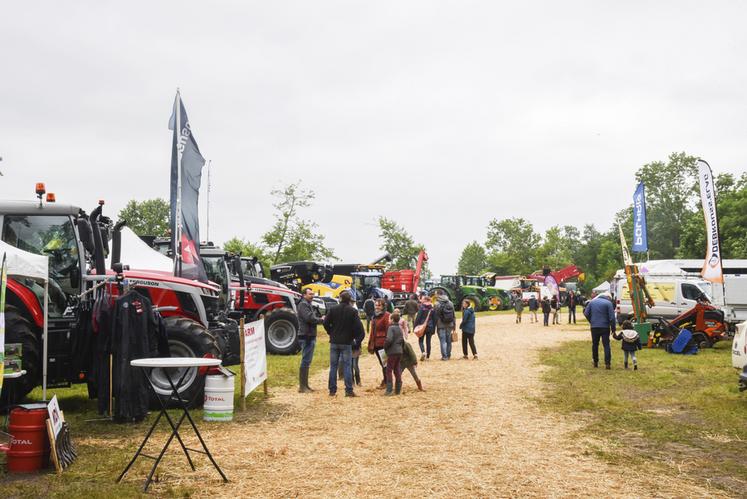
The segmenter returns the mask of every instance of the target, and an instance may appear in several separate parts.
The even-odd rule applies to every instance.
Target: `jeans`
[[[569,307],[568,316],[568,323],[570,324],[572,320],[572,324],[576,324],[576,311],[575,307]]]
[[[610,332],[610,328],[591,328],[592,342],[592,356],[594,364],[597,365],[599,360],[599,343],[601,339],[603,345],[605,365],[610,365],[611,361],[610,338],[609,339]]]
[[[548,326],[549,324],[549,312],[543,312],[544,320],[544,326]]]
[[[438,328],[438,336],[439,336],[442,359],[449,359],[451,355],[452,342],[451,339],[451,330],[446,328]]]
[[[304,336],[299,336],[298,340],[301,350],[301,361],[300,368],[309,368],[312,362],[315,348],[316,337],[309,338]]]
[[[474,338],[475,334],[473,333],[466,333],[462,332],[462,348],[464,357],[468,356],[468,342],[471,349],[473,356],[476,356],[477,354]]]
[[[353,393],[352,362],[352,345],[330,343],[330,365],[328,387],[330,394],[337,393],[337,375],[338,365],[341,361],[343,368],[343,374],[346,393]]]
[[[425,334],[418,339],[420,349],[421,353],[426,353],[426,357],[430,359],[431,349],[431,342],[433,334],[432,332]]]

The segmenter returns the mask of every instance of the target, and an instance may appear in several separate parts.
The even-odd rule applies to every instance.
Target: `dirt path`
[[[589,453],[583,442],[573,440],[574,421],[542,412],[532,400],[539,395],[541,370],[536,361],[538,349],[569,339],[587,338],[586,331],[566,331],[529,324],[515,325],[512,316],[504,315],[479,318],[477,338],[480,361],[461,360],[460,344],[455,344],[452,361],[431,360],[420,364],[419,371],[428,393],[418,393],[406,372],[404,396],[385,398],[373,387],[379,383],[380,371],[372,355],[361,359],[363,385],[358,398],[330,397],[326,395],[326,372],[311,382],[318,392],[304,396],[290,389],[275,391],[270,402],[227,425],[204,426],[207,440],[231,481],[224,485],[202,464],[194,476],[171,450],[170,472],[162,476],[166,483],[155,484],[154,493],[182,482],[189,487],[198,482],[201,496],[316,497],[408,496],[471,497],[564,496],[573,495],[619,497],[633,496],[684,497],[720,495],[717,491],[675,479],[648,476],[641,471],[612,468]],[[438,353],[438,342],[434,336],[434,348]]]

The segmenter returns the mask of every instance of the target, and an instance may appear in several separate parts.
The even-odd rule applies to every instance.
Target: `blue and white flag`
[[[645,197],[645,188],[643,182],[640,182],[633,196],[633,237],[632,252],[648,252],[647,235],[646,208]]]

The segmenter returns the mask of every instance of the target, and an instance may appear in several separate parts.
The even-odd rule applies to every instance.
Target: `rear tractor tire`
[[[165,317],[164,321],[167,334],[171,357],[208,357],[221,358],[221,353],[215,338],[203,325],[193,320],[182,317]],[[177,383],[183,374],[185,379],[177,388],[180,397],[188,403],[192,408],[201,406],[204,400],[204,376],[198,376],[198,368],[168,368],[172,382]],[[171,393],[171,388],[162,368],[151,369],[150,376],[157,392],[162,398]],[[160,407],[157,398],[151,393],[151,408]],[[170,401],[169,406],[175,406],[176,402]],[[189,371],[185,375],[185,370]]]

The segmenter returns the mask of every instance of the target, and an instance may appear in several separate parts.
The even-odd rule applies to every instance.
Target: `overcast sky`
[[[212,161],[211,239],[220,243],[235,235],[255,241],[272,223],[271,189],[299,179],[318,196],[305,216],[316,221],[337,255],[346,261],[369,261],[380,255],[376,218],[381,215],[395,219],[428,248],[435,273],[453,273],[462,247],[472,240],[483,242],[490,218],[525,217],[540,231],[557,224],[610,226],[614,212],[628,205],[635,186],[634,171],[643,164],[680,150],[707,159],[716,173],[745,171],[747,152],[747,6],[739,2],[526,2],[412,1],[277,1],[267,2],[4,2],[0,13],[0,198],[32,199],[34,182],[44,181],[60,202],[75,203],[90,211],[102,197],[112,217],[129,199],[168,198],[171,134],[167,128],[176,87],[180,88],[202,154]]]

